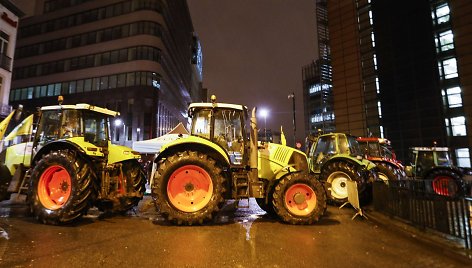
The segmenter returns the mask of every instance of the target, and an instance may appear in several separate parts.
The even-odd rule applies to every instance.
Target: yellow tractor
[[[171,222],[188,225],[199,224],[212,219],[222,206],[225,199],[233,199],[237,200],[255,198],[258,204],[270,214],[277,215],[282,221],[293,224],[311,224],[318,221],[326,209],[326,195],[323,185],[309,173],[307,157],[303,152],[283,145],[271,143],[258,143],[257,138],[256,109],[252,110],[250,138],[246,133],[247,107],[240,105],[216,102],[216,97],[212,96],[212,103],[191,103],[188,112],[192,120],[191,133],[188,137],[183,137],[163,146],[155,160],[157,167],[152,185],[152,196],[158,210]]]

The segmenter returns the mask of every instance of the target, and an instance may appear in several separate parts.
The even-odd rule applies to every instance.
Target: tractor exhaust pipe
[[[258,168],[258,135],[257,122],[256,115],[257,107],[252,108],[252,112],[250,120],[250,149],[249,162],[249,166],[251,170],[257,170]]]

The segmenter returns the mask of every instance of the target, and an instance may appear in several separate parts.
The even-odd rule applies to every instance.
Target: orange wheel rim
[[[305,184],[298,183],[289,187],[285,194],[285,205],[289,212],[295,215],[300,216],[305,216],[310,214],[315,208],[317,204],[316,195],[312,188]]]
[[[454,196],[457,192],[458,191],[456,183],[454,183],[453,179],[447,176],[439,176],[435,178],[434,179],[432,183],[434,192],[437,194],[445,196]]]
[[[170,177],[167,186],[167,193],[170,203],[176,208],[185,212],[195,212],[205,207],[210,202],[213,192],[213,186],[211,178],[207,171],[200,167],[195,165],[186,165],[175,170]]]
[[[42,174],[39,180],[38,187],[38,196],[41,203],[44,207],[51,210],[55,210],[60,208],[66,203],[69,198],[71,194],[71,179],[70,175],[65,168],[59,165],[54,165],[47,168]]]

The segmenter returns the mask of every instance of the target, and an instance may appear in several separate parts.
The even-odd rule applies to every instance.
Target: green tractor
[[[345,203],[348,199],[347,181],[355,181],[357,184],[359,197],[364,200],[370,198],[369,188],[372,181],[377,179],[378,176],[375,164],[363,158],[363,154],[355,137],[341,133],[331,133],[318,136],[314,142],[309,152],[309,157],[310,169],[325,183],[330,200],[336,203]]]
[[[449,148],[445,147],[412,147],[410,150],[410,164],[405,167],[406,174],[409,178],[425,180],[425,189],[433,192],[439,195],[450,196],[455,196],[463,194],[465,186],[462,177],[463,177],[463,173],[458,167],[454,166],[449,155]]]
[[[192,120],[190,136],[181,138],[162,147],[155,160],[157,167],[152,184],[152,194],[156,207],[168,220],[180,225],[200,224],[213,218],[223,205],[225,199],[241,200],[255,198],[259,206],[271,214],[278,216],[282,221],[293,224],[311,224],[318,221],[326,209],[326,196],[323,185],[308,172],[307,156],[302,152],[286,146],[278,144],[257,142],[257,126],[254,108],[251,119],[249,139],[246,132],[247,108],[243,105],[216,103],[216,98],[212,96],[212,103],[192,103],[189,107],[189,116]]]
[[[44,224],[64,224],[71,223],[85,214],[91,206],[95,206],[104,211],[117,212],[125,212],[137,205],[144,195],[146,178],[139,162],[139,154],[126,147],[111,144],[109,137],[109,120],[120,113],[86,104],[68,105],[63,105],[60,98],[60,105],[41,107],[39,115],[39,123],[36,129],[33,142],[22,143],[9,147],[0,154],[0,160],[5,164],[0,165],[1,197],[8,198],[9,194],[26,192],[30,210],[35,218]]]

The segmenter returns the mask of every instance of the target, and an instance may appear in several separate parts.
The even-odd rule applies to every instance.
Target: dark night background
[[[293,143],[292,102],[287,96],[293,91],[296,96],[296,113],[297,139],[304,140],[304,128],[301,68],[317,57],[315,14],[314,0],[188,0],[189,7],[194,27],[201,41],[203,49],[203,87],[209,88],[209,95],[216,94],[219,102],[239,103],[247,105],[250,109],[255,106],[269,110],[269,115],[267,119],[267,127],[277,131],[282,124],[289,145]],[[260,128],[264,127],[264,121],[260,118],[259,123]]]

